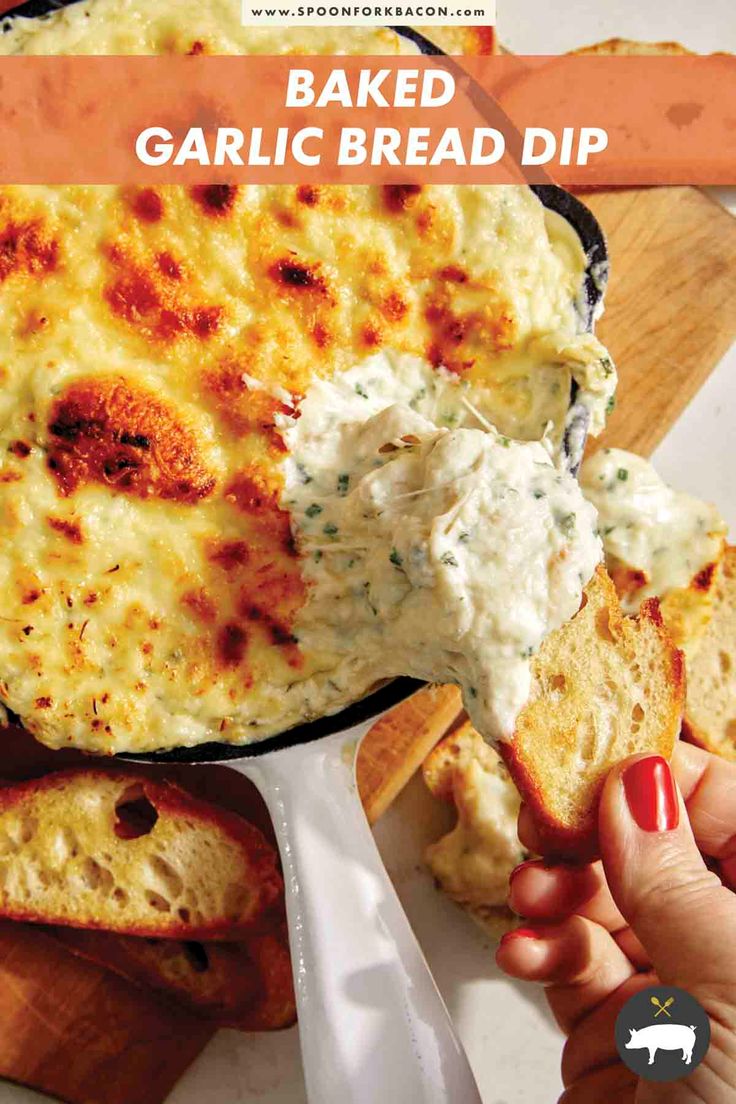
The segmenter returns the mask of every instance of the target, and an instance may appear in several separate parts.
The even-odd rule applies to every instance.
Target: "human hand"
[[[725,1104],[736,1099],[736,894],[736,766],[691,746],[679,743],[673,756],[672,771],[659,756],[635,756],[611,770],[600,801],[599,827],[602,862],[578,867],[564,865],[546,866],[542,859],[523,864],[511,875],[510,905],[530,923],[504,937],[496,955],[498,964],[508,975],[545,984],[549,1004],[567,1039],[561,1064],[565,1091],[559,1104],[649,1104],[655,1102]],[[662,1084],[639,1081],[619,1060],[614,1039],[614,1024],[620,1008],[635,992],[657,983],[684,988],[702,1004],[711,1021],[711,1046],[702,1064],[684,1080]],[[518,826],[523,843],[533,852],[537,846],[536,831],[529,810],[523,808]],[[699,852],[709,857],[710,871]]]

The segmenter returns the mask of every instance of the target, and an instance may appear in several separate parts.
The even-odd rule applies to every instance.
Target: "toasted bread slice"
[[[283,888],[275,851],[257,829],[236,815],[193,798],[178,787],[134,774],[88,769],[62,772],[0,790],[0,915],[15,919],[152,936],[194,939],[233,939],[271,921],[272,911],[281,900]]]
[[[295,997],[285,923],[279,922],[270,933],[253,934],[237,944],[151,939],[90,930],[66,928],[47,929],[49,933],[74,953],[112,971],[145,988],[153,989],[187,1009],[220,1025],[247,1031],[275,1030],[290,1026],[296,1019]]]
[[[672,56],[687,55],[692,55],[694,52],[677,42],[645,42],[616,37],[604,41],[576,49],[570,52],[576,55],[624,55],[655,56],[668,55]]]
[[[431,792],[440,799],[454,801],[458,818],[454,829],[426,850],[426,861],[440,887],[453,899],[466,906],[475,914],[495,917],[504,914],[510,872],[525,856],[516,828],[520,802],[519,796],[500,757],[466,720],[435,749],[424,764],[423,776]]]
[[[688,685],[683,732],[684,737],[725,758],[736,761],[736,547],[727,547],[723,562],[716,576],[712,618],[701,639],[696,653],[692,658],[688,657]]]
[[[657,753],[669,759],[679,730],[685,691],[684,659],[666,631],[656,598],[644,602],[637,618],[623,616],[612,581],[601,566],[587,585],[579,614],[547,637],[532,663],[533,684],[530,698],[518,717],[513,740],[502,743],[500,751],[524,800],[529,804],[538,822],[545,854],[582,858],[597,853],[597,803],[605,775],[615,763],[636,752]]]
[[[431,684],[423,688],[387,713],[369,730],[359,746],[356,764],[356,774],[359,792],[367,818],[371,824],[375,823],[417,771],[426,757],[462,713],[461,693],[456,686]]]

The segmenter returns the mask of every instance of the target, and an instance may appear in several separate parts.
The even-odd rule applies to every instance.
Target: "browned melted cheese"
[[[283,450],[279,419],[293,417],[314,380],[347,370],[382,348],[411,353],[452,370],[485,394],[484,412],[510,431],[538,437],[542,427],[528,381],[534,367],[532,317],[548,332],[570,323],[570,303],[580,284],[576,265],[551,248],[539,203],[525,190],[434,187],[240,186],[214,184],[195,187],[15,187],[0,189],[0,580],[5,604],[0,629],[0,696],[49,744],[75,743],[103,752],[221,739],[246,742],[323,710],[335,657],[306,651],[294,633],[307,593],[288,513],[281,506]],[[19,22],[0,42],[2,53],[333,53],[346,47],[342,29],[243,29],[236,0],[183,5],[176,0],[92,0],[39,21]],[[387,30],[356,29],[350,47],[364,55],[415,51]],[[566,409],[570,371],[565,364],[555,375],[554,416]]]
[[[195,436],[173,409],[150,392],[123,379],[94,377],[75,381],[52,405],[48,423],[48,465],[63,496],[70,496],[84,483],[101,483],[118,492],[193,504],[212,493],[216,482],[200,452]]]

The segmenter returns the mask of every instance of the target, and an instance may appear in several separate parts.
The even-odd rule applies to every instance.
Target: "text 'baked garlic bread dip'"
[[[102,752],[140,751],[212,740],[246,743],[342,706],[400,670],[461,681],[495,734],[508,734],[528,680],[528,650],[575,609],[600,553],[594,518],[573,481],[554,467],[573,384],[595,432],[602,428],[616,376],[601,344],[583,330],[577,307],[586,259],[568,227],[524,187],[216,186],[191,188],[7,187],[0,190],[0,393],[0,697],[44,743]],[[239,4],[88,0],[39,20],[14,20],[0,42],[0,53],[403,53],[416,48],[387,30],[257,30],[240,27]],[[435,646],[415,649],[407,595],[448,615]],[[508,649],[508,687],[478,674],[475,631],[481,625],[488,648]],[[390,523],[377,504],[396,480],[407,487],[406,510],[393,505]],[[332,584],[349,600],[335,617],[324,614]],[[520,589],[512,622],[498,603],[512,585]],[[352,505],[372,493],[375,526]],[[371,545],[350,565],[347,536]],[[487,547],[503,570],[479,572]],[[510,530],[517,494],[524,538]],[[363,584],[376,574],[381,606]],[[338,531],[347,509],[355,531]],[[322,427],[312,440],[300,426]],[[338,631],[349,615],[351,637]],[[478,545],[462,543],[478,528]]]

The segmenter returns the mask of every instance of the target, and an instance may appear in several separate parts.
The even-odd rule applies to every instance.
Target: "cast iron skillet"
[[[359,740],[383,712],[415,692],[421,683],[399,677],[335,714],[314,720],[243,748],[219,743],[123,758],[151,763],[226,763],[254,780],[268,804],[279,844],[285,880],[291,948],[300,1018],[300,1037],[309,1100],[314,1104],[373,1104],[397,1101],[407,1104],[481,1104],[470,1067],[377,851],[355,789],[354,761]],[[533,187],[543,205],[563,216],[577,233],[589,260],[579,304],[581,329],[591,329],[600,310],[608,270],[605,239],[594,217],[579,201],[552,183]],[[563,444],[571,471],[580,463],[588,419],[573,391]],[[17,15],[40,17],[65,4],[56,0],[28,0],[0,22]],[[425,54],[444,57],[442,51],[411,28],[395,27]]]

